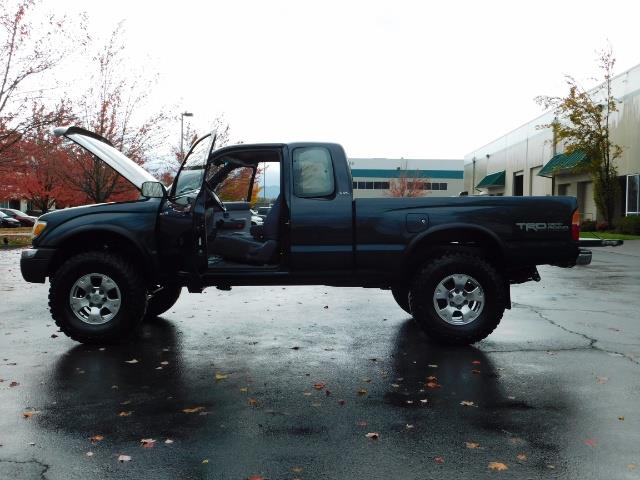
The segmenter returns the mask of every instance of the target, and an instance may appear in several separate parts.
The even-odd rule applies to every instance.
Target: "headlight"
[[[43,221],[42,221],[37,220],[33,227],[32,234],[32,238],[36,238],[45,230],[47,223]]]

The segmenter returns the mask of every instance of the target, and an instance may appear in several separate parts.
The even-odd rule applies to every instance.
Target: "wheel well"
[[[137,267],[144,277],[147,282],[151,282],[153,277],[153,268],[145,261],[146,255],[135,243],[124,235],[108,231],[97,231],[93,230],[79,233],[65,239],[59,247],[59,252],[54,259],[47,274],[50,276],[69,258],[79,253],[98,250],[104,251],[104,250],[116,252],[121,255]]]
[[[450,251],[462,251],[471,252],[487,260],[500,270],[503,268],[504,254],[502,247],[498,241],[489,234],[481,230],[466,228],[452,228],[434,232],[426,236],[413,245],[404,262],[403,271],[405,278],[411,278],[416,269],[429,259],[434,258]]]

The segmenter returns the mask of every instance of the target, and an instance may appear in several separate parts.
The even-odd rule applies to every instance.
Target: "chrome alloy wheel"
[[[69,304],[71,309],[79,320],[91,325],[100,325],[108,322],[113,319],[118,312],[121,306],[121,293],[118,286],[109,276],[99,273],[90,273],[79,278],[72,286],[69,297]]]
[[[437,286],[433,295],[433,303],[435,310],[441,319],[450,324],[457,326],[466,325],[474,321],[482,312],[485,302],[485,297],[484,292],[479,282],[471,276],[464,274],[453,274],[443,279]]]

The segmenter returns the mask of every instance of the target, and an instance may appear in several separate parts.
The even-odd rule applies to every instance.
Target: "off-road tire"
[[[171,286],[165,286],[151,297],[148,299],[147,308],[144,319],[146,321],[153,320],[170,309],[178,300],[182,290],[182,286],[169,285]]]
[[[408,298],[409,294],[409,289],[403,286],[401,287],[393,287],[391,290],[394,299],[398,305],[406,312],[410,314],[412,313]]]
[[[145,313],[147,302],[145,283],[143,277],[133,264],[116,253],[101,251],[91,251],[78,254],[66,260],[50,279],[49,302],[50,312],[57,326],[69,337],[79,342],[89,344],[106,344],[113,343],[126,339],[134,332],[141,322]],[[90,273],[100,273],[109,276],[117,285],[121,294],[120,308],[112,319],[104,324],[92,325],[84,322],[77,317],[71,309],[69,299],[71,288],[80,277]]]
[[[476,255],[465,253],[446,253],[439,257],[428,261],[414,276],[409,293],[409,302],[414,319],[428,337],[439,343],[454,345],[468,345],[479,341],[491,334],[498,325],[504,313],[507,295],[505,282],[494,266],[484,259]],[[484,293],[485,301],[482,311],[471,323],[464,325],[453,325],[440,318],[434,306],[434,294],[438,284],[448,276],[456,274],[465,274],[474,278],[481,286]]]

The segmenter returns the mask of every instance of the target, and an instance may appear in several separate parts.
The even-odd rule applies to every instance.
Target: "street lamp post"
[[[184,117],[192,117],[193,113],[185,111],[181,113],[181,134],[180,149],[181,161],[184,160],[183,139],[184,141]]]

